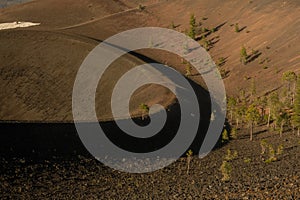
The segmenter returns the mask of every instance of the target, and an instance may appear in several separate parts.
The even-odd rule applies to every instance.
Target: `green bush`
[[[231,133],[231,138],[234,139],[238,139],[238,137],[237,128],[232,128]]]
[[[275,151],[272,145],[269,145],[269,157],[265,162],[265,163],[269,163],[277,161],[277,159],[275,155],[276,152]]]
[[[222,133],[222,143],[225,143],[229,141],[229,135],[227,130],[225,128]]]
[[[283,144],[280,144],[277,149],[277,150],[276,154],[279,155],[281,155],[283,152],[284,148]]]
[[[176,28],[176,24],[175,26],[174,22],[173,20],[170,26],[173,30],[174,29]]]
[[[185,69],[186,73],[185,75],[188,77],[189,76],[191,76],[192,66],[191,67],[190,63],[187,64]]]
[[[149,110],[150,109],[148,105],[144,103],[140,104],[139,108],[141,109],[142,113],[142,120],[144,120],[148,114]]]
[[[191,159],[192,161],[193,152],[194,151],[190,150],[186,153],[187,159],[187,174],[189,174]]]
[[[244,46],[241,48],[240,55],[240,60],[242,64],[246,65],[247,64],[248,54],[246,49]]]
[[[233,153],[233,155],[230,149],[228,149],[227,152],[226,157],[225,155],[225,160],[228,161],[230,161],[238,157],[238,152],[235,150]]]
[[[217,66],[220,67],[225,64],[226,61],[224,57],[220,57],[219,59],[218,57]]]
[[[140,4],[138,7],[139,10],[141,11],[145,10],[146,6]]]
[[[196,19],[194,14],[192,14],[190,18],[190,29],[188,35],[190,37],[193,39],[197,38],[196,37]]]
[[[261,140],[260,144],[261,148],[261,153],[262,155],[265,154],[266,151],[268,147],[267,141],[265,140]]]
[[[230,180],[230,175],[232,171],[232,167],[230,163],[226,161],[223,161],[221,166],[220,169],[221,172],[223,176],[222,181],[225,181],[226,182]]]
[[[237,22],[235,25],[235,32],[238,33],[240,32],[239,24]]]

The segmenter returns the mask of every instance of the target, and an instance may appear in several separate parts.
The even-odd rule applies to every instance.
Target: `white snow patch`
[[[0,23],[0,30],[10,29],[19,28],[34,26],[36,26],[40,25],[40,23],[24,22],[14,22],[10,23]]]

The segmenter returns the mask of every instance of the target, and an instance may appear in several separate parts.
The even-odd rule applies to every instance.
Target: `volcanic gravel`
[[[240,134],[238,139],[233,140],[212,152],[207,156],[201,159],[196,156],[192,157],[189,173],[187,173],[187,158],[183,157],[168,167],[154,172],[143,174],[132,174],[117,171],[107,167],[95,160],[81,156],[71,159],[55,158],[42,161],[31,161],[18,158],[8,161],[1,158],[0,179],[0,199],[7,199],[113,199],[300,199],[300,178],[299,161],[300,151],[300,138],[292,133],[285,133],[281,139],[278,134],[262,130],[260,134],[254,135],[254,141],[249,141],[247,134]],[[262,155],[260,143],[262,139],[273,146],[276,152],[279,145],[284,145],[283,154],[276,155],[277,161],[269,163],[264,162],[268,159],[268,152]],[[238,156],[228,161],[232,167],[232,171],[230,175],[230,180],[226,182],[222,181],[222,175],[220,167],[229,148],[232,152],[237,151]]]

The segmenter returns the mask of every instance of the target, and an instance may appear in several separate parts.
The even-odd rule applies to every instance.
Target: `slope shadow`
[[[0,147],[0,157],[10,160],[17,158],[25,158],[28,160],[50,160],[59,157],[66,159],[71,159],[80,155],[87,157],[92,157],[81,142],[74,123],[46,123],[34,122],[28,123],[24,122],[20,123],[12,122],[1,122],[0,127],[1,132],[0,137],[1,144]],[[145,139],[136,138],[128,135],[121,130],[117,125],[115,121],[104,122],[100,122],[100,126],[106,135],[113,144],[121,148],[130,152],[141,153],[151,152],[159,149],[168,144],[176,136],[181,118],[180,104],[176,103],[167,108],[167,120],[162,130],[153,137]],[[189,148],[193,150],[193,152],[198,152],[205,136],[210,122],[210,102],[209,93],[207,92],[197,84],[189,80],[195,92],[199,102],[200,110],[200,119],[198,131],[196,136]],[[132,120],[137,124],[142,125],[146,125],[149,121],[136,118]],[[81,124],[84,126],[88,126],[91,124]]]
[[[74,123],[44,123],[38,122],[26,123],[28,122],[21,123],[1,122],[0,127],[1,132],[0,137],[1,144],[0,147],[0,157],[8,159],[23,158],[31,160],[42,160],[60,157],[64,159],[71,159],[80,155],[92,158],[92,157],[81,142]],[[134,138],[126,134],[117,126],[115,121],[104,122],[100,122],[101,127],[112,143],[119,147],[128,151],[137,153],[154,151],[161,148],[170,142],[176,135],[181,118],[180,105],[176,102],[167,109],[167,120],[162,130],[156,135],[150,138],[144,139]],[[211,113],[211,109],[210,94],[203,88],[192,80],[187,79],[190,83],[198,99],[200,110],[200,117],[199,126],[196,137],[191,143],[190,147],[185,150],[192,149],[194,153],[198,153],[205,137],[210,123]],[[156,61],[148,57],[135,52],[128,52],[147,63],[157,63]],[[132,120],[141,125],[146,122],[140,118],[136,118]]]

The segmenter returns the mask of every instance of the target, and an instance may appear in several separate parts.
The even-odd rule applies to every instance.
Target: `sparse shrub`
[[[211,46],[211,42],[205,38],[201,40],[201,46],[207,50],[208,52],[210,50]]]
[[[217,66],[220,67],[224,65],[226,61],[224,57],[220,57],[217,62]]]
[[[222,133],[222,143],[225,143],[229,141],[229,135],[227,130],[225,128]]]
[[[235,25],[235,32],[238,33],[240,32],[239,24],[237,22]]]
[[[191,76],[192,67],[190,63],[187,64],[185,69],[186,73],[185,75],[188,77],[189,76]]]
[[[187,159],[187,174],[189,174],[191,159],[192,161],[193,152],[194,151],[190,150],[186,153]]]
[[[266,59],[260,59],[259,62],[259,64],[264,64]]]
[[[222,68],[220,69],[219,70],[220,74],[222,79],[225,79],[228,75],[229,71],[225,70],[227,69]]]
[[[213,33],[217,31],[217,28],[215,27],[211,29],[211,33]]]
[[[248,108],[246,112],[246,121],[248,122],[250,131],[250,141],[254,140],[253,139],[254,125],[256,125],[260,119],[261,119],[260,114],[255,105],[253,104],[251,104]]]
[[[149,106],[147,104],[143,103],[141,104],[139,105],[141,106],[139,106],[142,111],[142,120],[144,120],[148,114],[149,110]]]
[[[272,145],[268,145],[269,149],[268,148],[269,152],[269,158],[264,162],[266,163],[270,163],[276,161],[277,159],[275,155],[276,152],[275,151]]]
[[[138,7],[139,10],[141,11],[145,10],[146,6],[140,4]]]
[[[297,129],[297,135],[300,136],[300,78],[298,75],[297,82],[295,90],[295,96],[293,108],[292,122],[293,126]]]
[[[277,150],[276,154],[279,155],[281,155],[283,152],[284,147],[283,144],[280,144],[277,149]]]
[[[253,98],[252,100],[253,102],[256,95],[257,91],[256,90],[256,84],[255,79],[252,79],[250,87],[250,93],[252,98]]]
[[[250,80],[252,78],[249,76],[244,76],[244,80],[247,81],[245,80]]]
[[[269,163],[277,161],[275,160],[277,159],[272,159],[270,158],[266,160],[265,163],[269,164]]]
[[[234,139],[238,139],[238,137],[237,128],[232,128],[231,133],[231,138]]]
[[[261,149],[261,153],[262,155],[265,154],[266,151],[268,147],[267,141],[263,139],[263,141],[262,139],[260,143]]]
[[[240,55],[240,62],[245,65],[247,64],[248,55],[247,52],[246,48],[244,46],[241,48]]]
[[[233,154],[233,159],[237,158],[238,156],[238,152],[235,150]]]
[[[220,169],[221,172],[223,176],[222,181],[226,182],[230,180],[230,175],[232,171],[232,167],[230,163],[226,161],[223,161],[221,166]]]
[[[181,60],[181,64],[187,64],[186,60],[182,58]]]
[[[265,154],[268,150],[268,159],[264,161],[266,162],[264,163],[270,163],[276,161],[277,161],[277,159],[276,155],[281,155],[283,152],[284,146],[282,144],[277,147],[277,151],[275,151],[275,150],[271,144],[268,144],[266,140],[261,140],[260,144],[262,149],[261,155]]]
[[[267,124],[268,124],[269,116],[268,115],[264,115],[262,121]]]
[[[238,157],[238,152],[235,150],[233,153],[233,155],[230,149],[228,149],[227,152],[226,157],[225,155],[225,160],[228,161],[230,161]]]
[[[287,83],[287,86],[286,87],[288,91],[287,92],[287,96],[290,100],[290,102],[291,106],[294,102],[295,94],[296,91],[297,77],[296,73],[292,71],[288,71],[284,73],[283,72],[282,80]]]
[[[223,57],[221,57],[218,59],[219,63],[224,63],[225,62],[225,58]]]
[[[237,102],[236,98],[232,97],[228,97],[227,100],[227,108],[229,112],[228,112],[229,114],[229,118],[231,122],[233,120],[233,116],[235,109],[236,111]]]
[[[201,31],[203,32],[201,33],[205,33],[209,31],[209,29],[208,29],[204,27],[203,27]]]
[[[188,35],[190,37],[193,39],[195,39],[196,35],[196,19],[194,14],[192,14],[190,18],[190,29]]]
[[[175,26],[174,21],[172,21],[171,26],[172,29],[175,29],[176,28],[176,24]]]
[[[252,49],[251,51],[251,55],[255,55],[259,53],[259,50]]]

